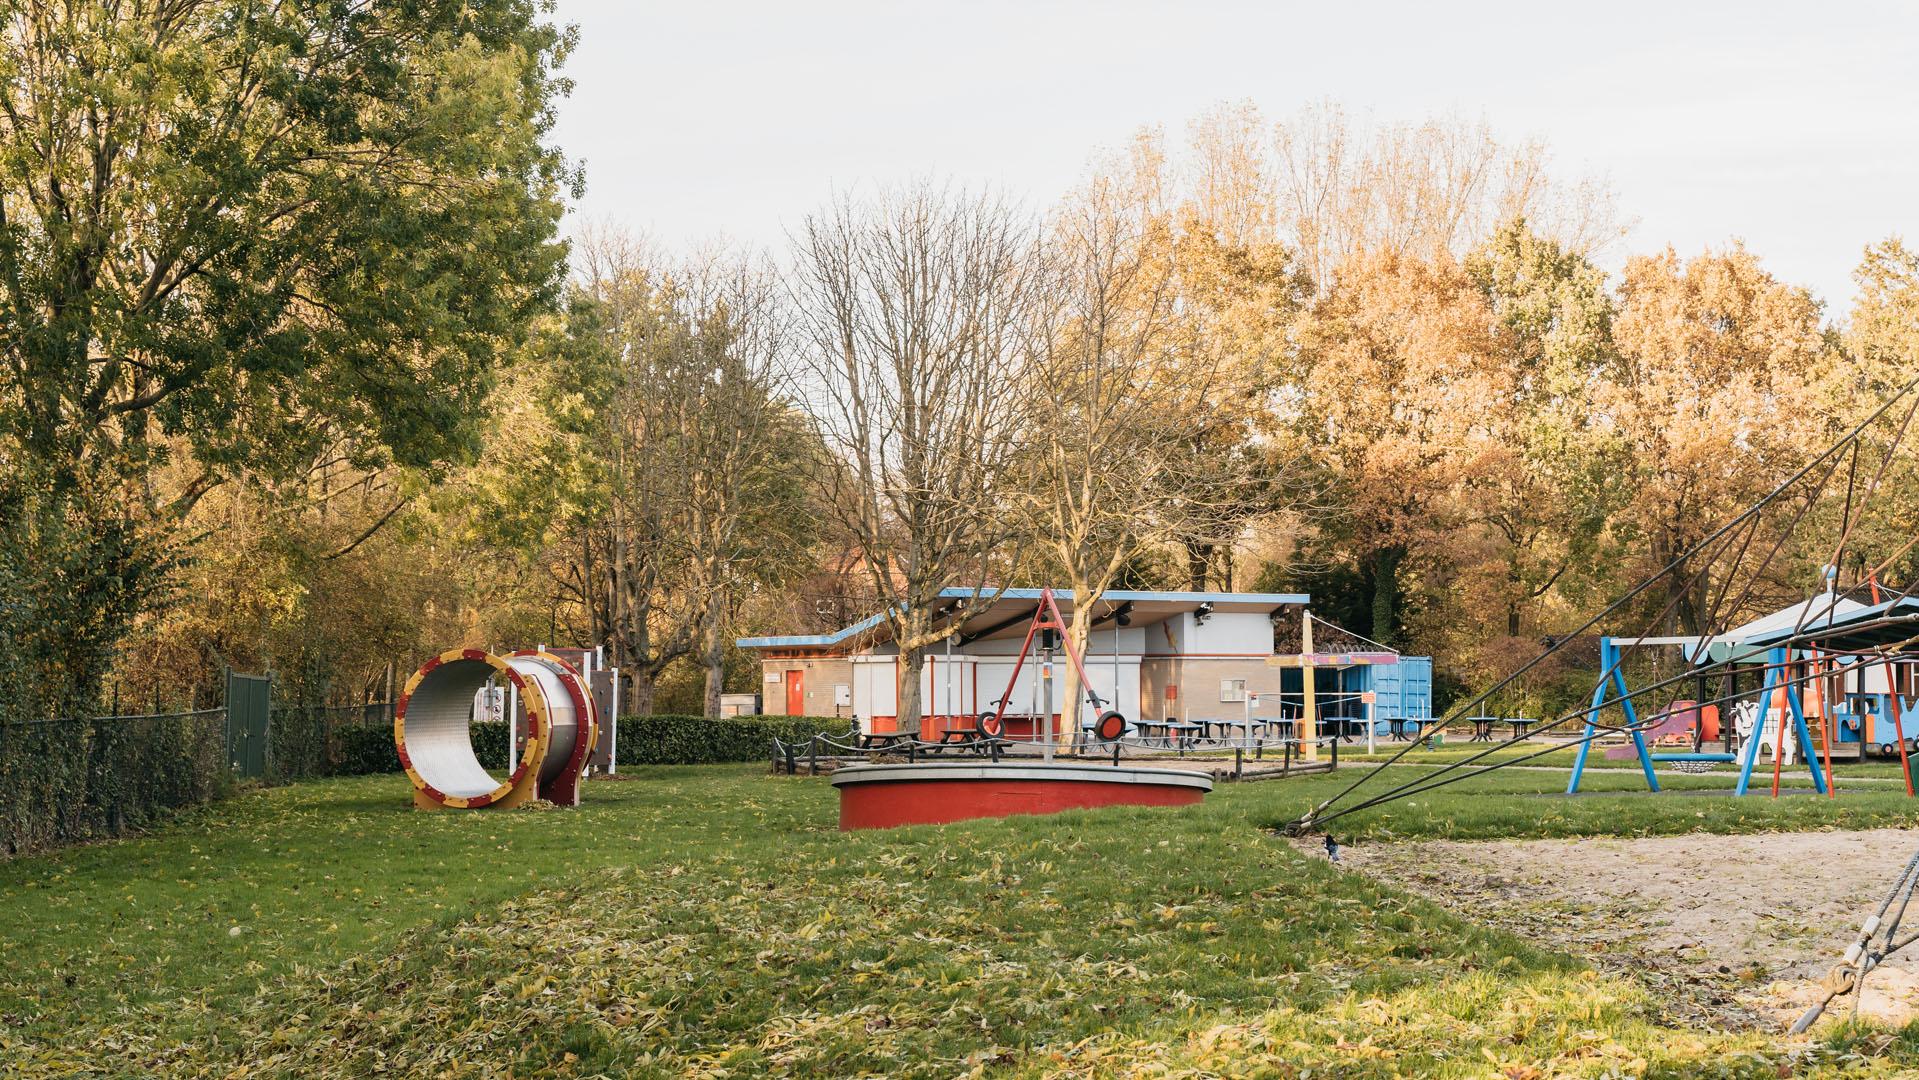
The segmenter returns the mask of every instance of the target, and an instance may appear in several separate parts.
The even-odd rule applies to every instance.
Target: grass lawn
[[[427,815],[410,811],[398,776],[332,781],[246,794],[146,837],[0,863],[0,1075],[176,1076],[891,1075],[1663,1076],[1894,1075],[1919,1067],[1919,1035],[1888,1038],[1843,1030],[1819,1043],[1672,1030],[1643,991],[1298,852],[1268,832],[1352,780],[1356,772],[1221,787],[1200,808],[1119,810],[841,835],[825,781],[767,777],[757,766],[641,770],[628,782],[593,782],[580,810]],[[1619,794],[1556,798],[1559,774],[1509,771],[1344,819],[1341,838],[1627,834],[1913,824],[1919,810],[1890,790],[1828,799]],[[1596,790],[1631,791],[1635,776],[1609,773],[1589,781]],[[1361,790],[1428,770],[1391,769]],[[1711,775],[1672,786],[1723,789]]]

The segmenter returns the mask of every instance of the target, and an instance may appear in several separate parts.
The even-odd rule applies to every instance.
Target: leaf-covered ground
[[[1109,811],[850,835],[836,832],[833,792],[823,780],[770,778],[751,768],[649,769],[624,782],[594,782],[579,811],[414,814],[396,777],[371,777],[253,793],[145,838],[1,864],[0,1074],[120,1076],[617,1076],[888,1075],[1661,1076],[1895,1075],[1919,1065],[1913,1039],[1849,1031],[1816,1043],[1676,1030],[1644,990],[1298,852],[1264,831],[1351,780],[1353,774],[1223,787],[1198,809]],[[1357,836],[1726,831],[1915,820],[1903,798],[1863,794],[1837,800],[1542,796],[1559,777],[1511,772],[1348,820]]]

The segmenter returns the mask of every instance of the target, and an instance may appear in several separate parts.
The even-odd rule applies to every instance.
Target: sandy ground
[[[1636,978],[1671,1006],[1674,1022],[1725,1027],[1783,1027],[1820,994],[1816,986],[1853,940],[1861,923],[1880,903],[1919,843],[1919,830],[1885,830],[1728,836],[1699,834],[1659,838],[1400,843],[1343,847],[1343,866],[1426,896],[1469,918],[1533,937],[1549,947],[1591,960],[1599,969]],[[1893,956],[1869,976],[1858,1008],[1862,1015],[1898,1024],[1919,1016],[1919,951]],[[1297,841],[1308,854],[1325,857],[1317,838]],[[1919,903],[1904,926],[1919,931]],[[1851,997],[1836,1003],[1830,1015],[1851,1009]]]

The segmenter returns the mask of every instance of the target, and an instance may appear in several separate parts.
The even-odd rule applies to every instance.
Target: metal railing
[[[1233,754],[1235,778],[1243,774],[1249,755],[1253,762],[1265,762],[1269,751],[1278,755],[1282,772],[1337,769],[1342,736],[1330,733],[1307,741],[1290,735],[1270,737],[1249,732],[1237,739],[1205,735],[1123,736],[1116,740],[1078,739],[1057,747],[1057,753],[1073,760],[1109,760],[1116,768],[1131,759],[1124,752],[1129,749],[1152,755],[1175,754],[1180,757]],[[973,739],[930,741],[908,734],[864,735],[855,727],[840,733],[817,733],[798,743],[773,737],[772,771],[796,776],[803,760],[809,774],[818,775],[822,761],[837,765],[846,759],[866,760],[883,757],[902,758],[915,763],[924,758],[968,755],[988,758],[996,763],[1016,754],[1016,747],[1039,749],[1047,742],[1042,735],[981,735]],[[1328,750],[1324,761],[1308,761],[1302,749],[1308,744]]]

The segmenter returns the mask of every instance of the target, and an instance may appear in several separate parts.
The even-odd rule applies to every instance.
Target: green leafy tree
[[[1465,516],[1487,528],[1498,565],[1495,602],[1504,615],[1504,634],[1519,636],[1526,609],[1559,585],[1585,585],[1582,569],[1596,568],[1596,547],[1618,499],[1618,449],[1590,429],[1591,400],[1596,387],[1615,374],[1617,363],[1611,340],[1612,307],[1603,273],[1587,259],[1532,231],[1523,219],[1514,219],[1468,256],[1464,269],[1488,302],[1495,325],[1491,362],[1505,369],[1501,382],[1510,392],[1497,408],[1501,436],[1464,482]]]
[[[735,624],[744,600],[806,568],[817,519],[807,484],[819,443],[788,403],[779,359],[783,330],[777,277],[753,260],[721,255],[668,262],[617,231],[601,231],[583,239],[581,281],[569,296],[565,316],[547,321],[515,375],[516,394],[486,463],[461,489],[479,540],[530,557],[552,577],[557,623],[577,644],[607,644],[639,712],[653,711],[659,681],[690,661],[701,669],[703,710],[717,715]]]
[[[212,0],[159,5],[21,3],[12,8],[1,53],[0,174],[6,182],[0,242],[0,292],[9,330],[0,340],[5,379],[0,431],[6,455],[63,487],[137,468],[177,447],[203,463],[205,478],[184,485],[188,497],[231,468],[305,462],[320,441],[344,430],[408,463],[424,464],[470,452],[492,363],[554,295],[563,252],[552,240],[567,174],[558,153],[544,144],[563,34],[537,22],[532,4],[505,0],[386,5],[276,5]]]
[[[420,466],[472,453],[494,362],[554,296],[564,251],[552,240],[568,175],[559,153],[544,144],[566,35],[539,21],[533,4],[508,0],[390,5],[277,5],[211,0],[159,5],[21,3],[11,8],[0,49],[0,178],[0,294],[7,330],[0,338],[0,453],[8,463],[13,497],[32,487],[96,510],[133,500],[163,527],[226,476],[298,468],[342,440],[358,455]],[[144,482],[157,461],[190,460],[194,469],[171,491]]]
[[[31,642],[4,635],[55,687],[49,700],[9,702],[4,711],[81,712],[95,705],[103,670],[137,616],[160,602],[177,526],[209,490],[240,474],[269,479],[300,473],[330,448],[343,447],[357,466],[425,467],[472,454],[495,365],[557,294],[565,252],[553,239],[570,171],[546,139],[560,82],[554,70],[570,41],[531,0],[428,0],[406,4],[275,4],[237,0],[120,3],[20,0],[0,18],[0,517],[34,556],[5,563],[0,595],[59,597],[67,615],[34,623]]]

